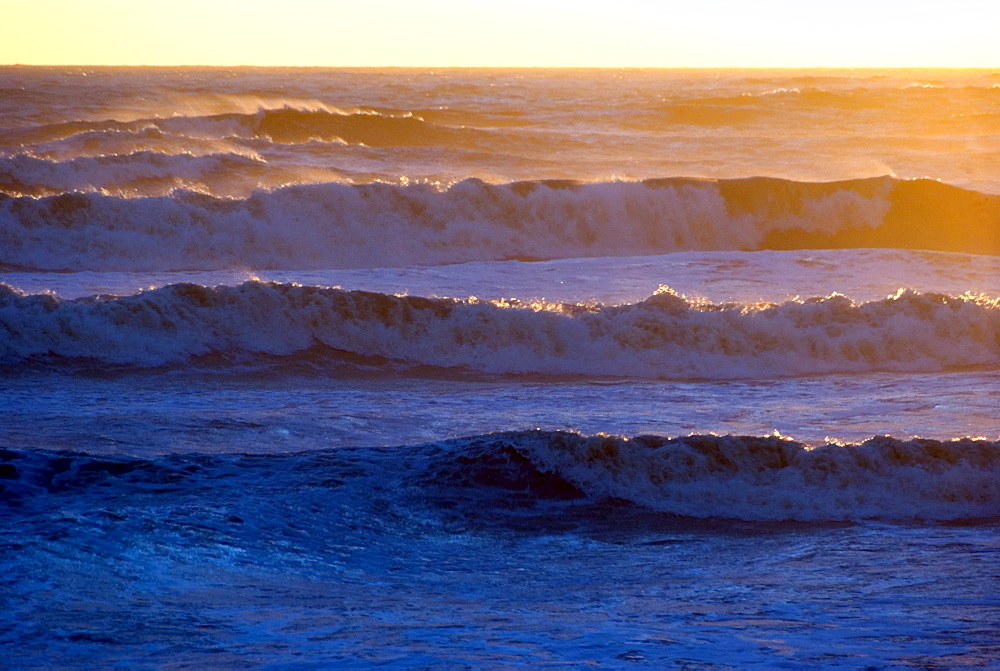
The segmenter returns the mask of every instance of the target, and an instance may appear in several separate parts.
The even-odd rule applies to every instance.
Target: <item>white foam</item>
[[[284,271],[242,270],[167,272],[0,272],[0,281],[29,293],[51,292],[62,298],[79,298],[99,294],[130,295],[146,289],[184,282],[208,286],[235,285],[251,279],[319,286],[337,286],[389,294],[428,296],[476,296],[484,299],[517,298],[529,301],[618,304],[638,302],[649,296],[651,290],[664,282],[689,298],[705,298],[717,302],[781,302],[797,296],[822,296],[834,288],[858,301],[878,300],[903,288],[956,295],[993,289],[1000,272],[1000,257],[911,250],[875,249],[734,252],[680,252],[651,256],[586,258],[533,262],[508,261],[467,263],[438,266]]]
[[[43,199],[10,199],[0,202],[0,263],[37,269],[147,271],[162,270],[358,268],[433,265],[518,258],[563,258],[642,255],[681,251],[758,249],[769,233],[795,228],[833,233],[848,228],[880,225],[888,204],[885,192],[870,196],[847,189],[801,204],[781,205],[753,214],[732,210],[713,183],[681,180],[671,184],[601,183],[559,188],[543,183],[492,185],[471,178],[444,190],[425,184],[318,184],[258,192],[244,200],[226,200],[181,193],[161,197],[127,198],[72,194]],[[171,157],[143,153],[141,162],[78,158],[87,165],[37,163],[24,167],[48,173],[37,178],[69,189],[101,168],[139,177],[149,173],[164,179],[193,170],[195,181],[207,170],[219,172],[228,167],[254,168],[254,159],[239,156]]]
[[[18,152],[8,154],[12,157],[22,154],[50,160],[64,162],[83,157],[120,157],[141,152],[157,152],[169,154],[191,154],[200,156],[231,153],[260,158],[256,153],[226,138],[202,138],[176,133],[166,132],[151,121],[127,124],[119,128],[104,128],[85,131],[63,139],[34,144],[28,152],[22,147]],[[30,176],[30,168],[26,175],[22,175],[17,164],[4,166],[13,176],[22,181]],[[95,190],[100,190],[101,184],[100,180],[106,176],[99,173],[94,175],[91,183]]]
[[[92,358],[103,362],[145,366],[182,362],[201,355],[219,353],[289,355],[321,345],[341,351],[413,365],[458,368],[487,373],[603,375],[651,378],[745,378],[878,371],[939,371],[954,367],[995,367],[1000,365],[1000,299],[906,292],[878,301],[856,303],[841,295],[775,304],[719,304],[687,300],[665,287],[640,303],[615,306],[523,303],[519,301],[429,299],[333,289],[247,282],[237,287],[208,288],[191,284],[174,285],[124,298],[63,301],[48,295],[26,296],[1,284],[0,324],[7,334],[0,346],[0,361],[11,363],[52,356]]]
[[[206,155],[165,153],[159,151],[141,150],[134,153],[80,157],[64,161],[58,161],[22,154],[7,158],[0,157],[0,173],[15,176],[20,189],[47,194],[67,192],[101,192],[128,195],[137,191],[147,194],[156,193],[166,195],[179,188],[195,190],[225,179],[233,172],[239,172],[243,177],[263,170],[265,163],[258,158],[242,154],[216,153]]]
[[[662,512],[699,518],[720,517],[759,521],[833,521],[871,519],[898,520],[949,520],[1000,516],[1000,444],[980,439],[943,442],[916,439],[905,441],[879,436],[856,445],[826,445],[813,449],[783,437],[693,436],[670,440],[655,438],[626,438],[538,432],[502,435],[497,440],[528,457],[538,470],[556,473],[594,499],[611,498],[628,500]]]

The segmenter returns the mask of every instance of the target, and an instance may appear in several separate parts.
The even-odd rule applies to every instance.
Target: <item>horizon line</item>
[[[65,67],[98,68],[130,67],[139,68],[238,68],[242,69],[259,68],[306,69],[397,69],[420,70],[439,69],[464,70],[674,70],[919,70],[1000,70],[1000,65],[806,65],[589,65],[376,65],[361,65],[353,64],[331,65],[269,64],[172,63],[168,64],[128,63],[2,63],[0,67]]]

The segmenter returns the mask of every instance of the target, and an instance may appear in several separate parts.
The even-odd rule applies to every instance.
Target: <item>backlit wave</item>
[[[533,516],[547,532],[555,525],[581,525],[606,519],[610,509],[627,524],[630,515],[647,509],[672,516],[745,520],[756,522],[837,522],[876,519],[892,522],[958,520],[988,522],[1000,516],[1000,443],[983,439],[927,440],[878,436],[857,444],[829,444],[813,448],[781,436],[692,435],[672,438],[657,436],[624,437],[544,431],[509,431],[388,450],[352,448],[272,455],[190,454],[138,459],[126,456],[31,450],[0,449],[0,514],[36,515],[58,510],[54,520],[65,520],[66,510],[98,502],[102,509],[162,502],[167,510],[190,497],[212,491],[212,501],[245,501],[244,518],[226,516],[224,505],[198,507],[197,531],[230,535],[274,522],[267,512],[288,506],[288,497],[313,496],[327,510],[364,510],[356,515],[335,515],[325,520],[328,530],[363,518],[372,524],[386,513],[426,528],[437,516],[460,532],[478,521],[494,529],[510,520],[523,530]],[[105,515],[112,522],[128,533],[130,514]],[[375,490],[381,493],[377,502],[369,502]]]
[[[688,300],[664,287],[642,302],[620,305],[534,304],[511,300],[425,298],[284,284],[248,282],[236,287],[177,284],[131,296],[61,300],[50,295],[27,295],[0,284],[0,362],[11,365],[80,360],[106,365],[149,367],[186,362],[304,356],[356,362],[386,372],[433,369],[482,374],[624,376],[645,378],[722,379],[884,371],[939,371],[961,367],[1000,367],[1000,299],[981,296],[953,296],[902,291],[883,300],[857,303],[841,295],[760,305],[720,304]]]
[[[43,270],[108,270],[309,269],[439,265],[477,261],[650,255],[679,251],[845,248],[894,248],[1000,254],[1000,198],[925,180],[905,181],[888,178],[818,183],[753,178],[715,181],[676,179],[602,183],[542,181],[493,185],[471,178],[445,189],[426,184],[315,184],[257,192],[245,199],[223,199],[179,191],[163,197],[128,198],[77,193],[41,198],[0,198],[0,265]],[[206,157],[209,170],[218,158]]]
[[[459,458],[434,472],[436,483],[456,482],[465,487],[529,491],[539,498],[616,500],[675,515],[699,518],[732,518],[753,521],[806,521],[823,522],[868,519],[905,520],[950,520],[966,518],[996,518],[1000,513],[1000,444],[985,439],[940,441],[920,439],[902,440],[882,435],[857,444],[830,444],[812,448],[782,436],[695,435],[672,438],[657,436],[624,437],[543,431],[516,431],[484,435],[457,442]]]
[[[475,137],[473,130],[432,123],[408,112],[393,113],[370,110],[344,111],[324,108],[306,109],[283,107],[279,108],[262,108],[254,112],[233,112],[196,116],[179,115],[131,120],[71,121],[19,129],[0,131],[0,145],[14,146],[56,142],[83,135],[99,140],[101,134],[159,132],[166,136],[209,139],[242,138],[263,138],[277,143],[294,144],[312,141],[338,142],[376,147],[445,145],[465,142]]]
[[[241,181],[252,176],[261,177],[267,165],[261,159],[247,155],[228,153],[213,153],[205,155],[164,153],[155,151],[145,150],[130,153],[79,157],[61,161],[35,157],[23,154],[8,158],[0,157],[0,187],[3,191],[38,197],[55,196],[68,192],[80,192],[97,191],[125,196],[136,193],[167,196],[176,189],[225,191],[218,185],[235,177]]]

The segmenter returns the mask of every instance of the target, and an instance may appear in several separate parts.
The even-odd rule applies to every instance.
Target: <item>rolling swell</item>
[[[537,498],[562,499],[619,500],[672,515],[700,518],[729,518],[753,521],[801,521],[824,522],[870,519],[901,520],[951,520],[1000,516],[1000,443],[983,439],[941,441],[922,439],[902,440],[887,436],[877,436],[858,444],[829,444],[814,448],[781,436],[694,435],[672,438],[657,436],[624,437],[543,431],[512,431],[460,440],[457,458],[433,471],[433,482],[480,488],[491,487],[532,493]]]
[[[583,183],[550,180],[492,185],[472,178],[442,189],[426,184],[314,184],[257,192],[245,199],[224,199],[184,192],[158,197],[131,198],[71,193],[43,198],[11,197],[0,199],[0,264],[43,270],[204,270],[224,268],[297,269],[438,265],[476,261],[646,255],[682,251],[887,247],[1000,255],[1000,198],[927,180],[904,181],[886,177],[830,183],[813,183],[761,178],[710,181],[674,178],[633,182]]]
[[[679,437],[646,436],[627,437],[533,430],[494,433],[398,449],[350,448],[273,455],[191,454],[136,459],[128,456],[0,448],[0,516],[37,515],[52,507],[63,517],[77,515],[89,520],[95,512],[113,526],[128,526],[129,519],[142,527],[143,508],[163,512],[166,503],[171,513],[149,528],[159,528],[162,523],[184,525],[184,531],[226,536],[263,525],[269,516],[277,529],[288,525],[280,518],[285,512],[294,514],[295,524],[350,527],[351,519],[369,519],[366,525],[376,530],[389,505],[397,518],[429,506],[452,519],[500,521],[514,511],[553,518],[607,513],[587,506],[609,501],[676,516],[746,520],[830,522],[875,519],[890,521],[937,520],[993,520],[1000,516],[1000,443],[983,439],[928,440],[878,436],[856,444],[828,444],[813,448],[782,436],[691,435]],[[367,506],[373,490],[394,492],[392,502],[383,501],[364,518],[351,510]],[[204,506],[207,491],[212,491],[211,506]]]
[[[775,80],[747,81],[749,88],[737,95],[694,97],[681,97],[639,109],[631,120],[631,124],[642,123],[644,127],[669,128],[675,124],[698,126],[734,126],[823,119],[835,110],[863,122],[913,121],[914,110],[920,110],[919,123],[929,126],[970,122],[965,114],[956,117],[955,109],[974,111],[989,110],[994,104],[994,91],[988,86],[940,86],[905,85],[893,88],[860,85],[850,88],[831,86],[837,79],[807,78],[789,78],[779,82]],[[991,119],[984,117],[978,121],[990,123]]]
[[[260,174],[267,164],[261,159],[240,154],[220,153],[197,155],[189,153],[172,154],[144,150],[129,153],[95,156],[83,156],[61,161],[39,158],[23,154],[8,158],[0,158],[0,189],[9,193],[34,196],[57,196],[66,192],[96,192],[128,194],[140,191],[145,194],[169,195],[173,190],[181,188],[195,190],[225,180],[236,172],[242,176]]]
[[[61,300],[49,295],[27,295],[0,284],[0,363],[12,366],[87,359],[98,364],[145,368],[193,361],[308,356],[324,352],[387,370],[434,368],[479,374],[622,376],[645,378],[723,379],[879,371],[930,372],[960,367],[996,368],[1000,363],[1000,302],[995,298],[902,292],[884,299],[860,304],[840,295],[762,305],[720,304],[688,300],[664,286],[644,301],[626,305],[534,304],[511,300],[425,298],[284,284],[248,282],[236,287],[177,284],[131,296]]]
[[[63,141],[77,136],[88,135],[90,142],[98,141],[102,135],[135,134],[157,131],[168,137],[183,137],[222,140],[229,138],[260,138],[283,144],[297,144],[313,141],[338,142],[376,147],[409,146],[445,146],[465,143],[475,138],[478,131],[432,123],[408,112],[382,112],[375,110],[344,111],[324,108],[308,109],[287,106],[279,108],[261,108],[254,113],[232,112],[199,116],[172,116],[121,121],[110,119],[98,121],[69,121],[31,128],[0,131],[0,145],[17,146]]]
[[[372,147],[466,145],[474,136],[473,131],[448,127],[431,123],[411,114],[383,114],[372,111],[363,111],[348,113],[319,110],[304,110],[287,107],[282,109],[262,110],[244,122],[260,137],[265,137],[275,142],[291,144],[318,140],[327,142],[338,141],[350,144],[361,144]]]

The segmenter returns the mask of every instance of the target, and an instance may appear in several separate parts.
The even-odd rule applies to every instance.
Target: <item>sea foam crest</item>
[[[674,438],[655,436],[624,437],[543,431],[514,431],[459,440],[457,459],[434,472],[437,481],[518,489],[534,488],[541,497],[625,500],[661,512],[696,518],[717,517],[755,521],[940,520],[1000,517],[1000,443],[983,439],[930,440],[876,436],[859,444],[829,444],[813,448],[781,436],[694,435]]]
[[[16,150],[7,150],[9,157],[24,155],[56,161],[66,161],[83,157],[111,157],[149,151],[170,154],[182,154],[187,153],[199,155],[240,152],[244,155],[257,155],[250,149],[239,145],[225,138],[206,138],[165,132],[151,123],[149,126],[127,127],[111,130],[95,130],[78,133],[67,138],[38,143],[28,146],[17,146]],[[4,166],[16,178],[23,180],[25,176],[19,170],[19,166],[15,164]]]
[[[0,202],[0,264],[47,270],[204,270],[224,268],[287,269],[438,265],[476,261],[646,255],[677,251],[742,250],[795,247],[798,241],[785,242],[773,236],[790,231],[813,237],[877,228],[884,223],[895,183],[889,178],[825,186],[769,180],[717,182],[680,179],[585,184],[554,182],[528,182],[494,185],[470,178],[443,190],[429,184],[316,184],[256,192],[247,199],[233,200],[180,192],[160,197],[125,198],[89,193],[71,193],[43,198],[3,198]],[[216,169],[214,156],[194,161],[193,170]],[[86,168],[133,170],[114,162]],[[905,237],[885,245],[911,247]],[[806,238],[806,249],[825,245]],[[176,168],[182,175],[194,159]],[[834,239],[833,246],[853,246]]]
[[[876,371],[938,371],[954,367],[995,367],[1000,365],[1000,299],[903,292],[879,301],[856,303],[841,295],[763,305],[721,304],[688,300],[665,287],[642,302],[615,306],[551,304],[413,297],[283,284],[248,282],[236,287],[178,284],[122,298],[59,299],[48,295],[26,295],[0,284],[0,362],[11,364],[43,359],[80,358],[133,366],[159,366],[213,354],[288,356],[320,348],[407,366],[430,366],[496,374],[550,374],[676,378],[731,378]]]
[[[764,521],[840,522],[861,520],[906,521],[997,520],[1000,516],[1000,443],[984,439],[930,440],[877,436],[860,443],[809,446],[781,436],[691,435],[682,437],[586,435],[562,431],[532,430],[501,432],[391,450],[352,448],[269,455],[197,454],[162,455],[143,459],[121,455],[98,455],[41,449],[19,450],[0,449],[0,512],[15,510],[36,514],[66,505],[60,493],[70,493],[76,502],[166,496],[172,500],[185,491],[202,493],[210,486],[224,500],[227,491],[250,493],[323,489],[323,497],[347,497],[357,503],[370,494],[373,485],[395,491],[394,506],[432,506],[445,501],[450,514],[510,515],[513,502],[520,513],[556,515],[567,512],[567,503],[578,513],[610,500],[676,516]]]
[[[132,153],[78,157],[61,161],[21,154],[7,158],[0,157],[0,178],[4,189],[24,194],[48,195],[99,190],[126,194],[132,191],[167,194],[178,188],[191,189],[221,180],[232,172],[251,173],[262,171],[266,163],[262,160],[252,156],[229,153],[216,153],[201,155],[188,153],[178,154],[147,150]]]
[[[286,105],[279,107],[261,107],[253,112],[230,112],[202,115],[178,115],[130,120],[72,121],[22,129],[0,130],[0,144],[10,146],[27,145],[63,141],[80,136],[88,136],[91,143],[105,134],[137,133],[155,130],[175,138],[183,137],[207,140],[222,140],[234,138],[257,138],[283,144],[295,144],[317,141],[364,145],[373,147],[466,145],[485,135],[485,131],[451,127],[427,121],[420,116],[407,112],[386,112],[368,109],[342,110],[319,105],[309,107]]]

